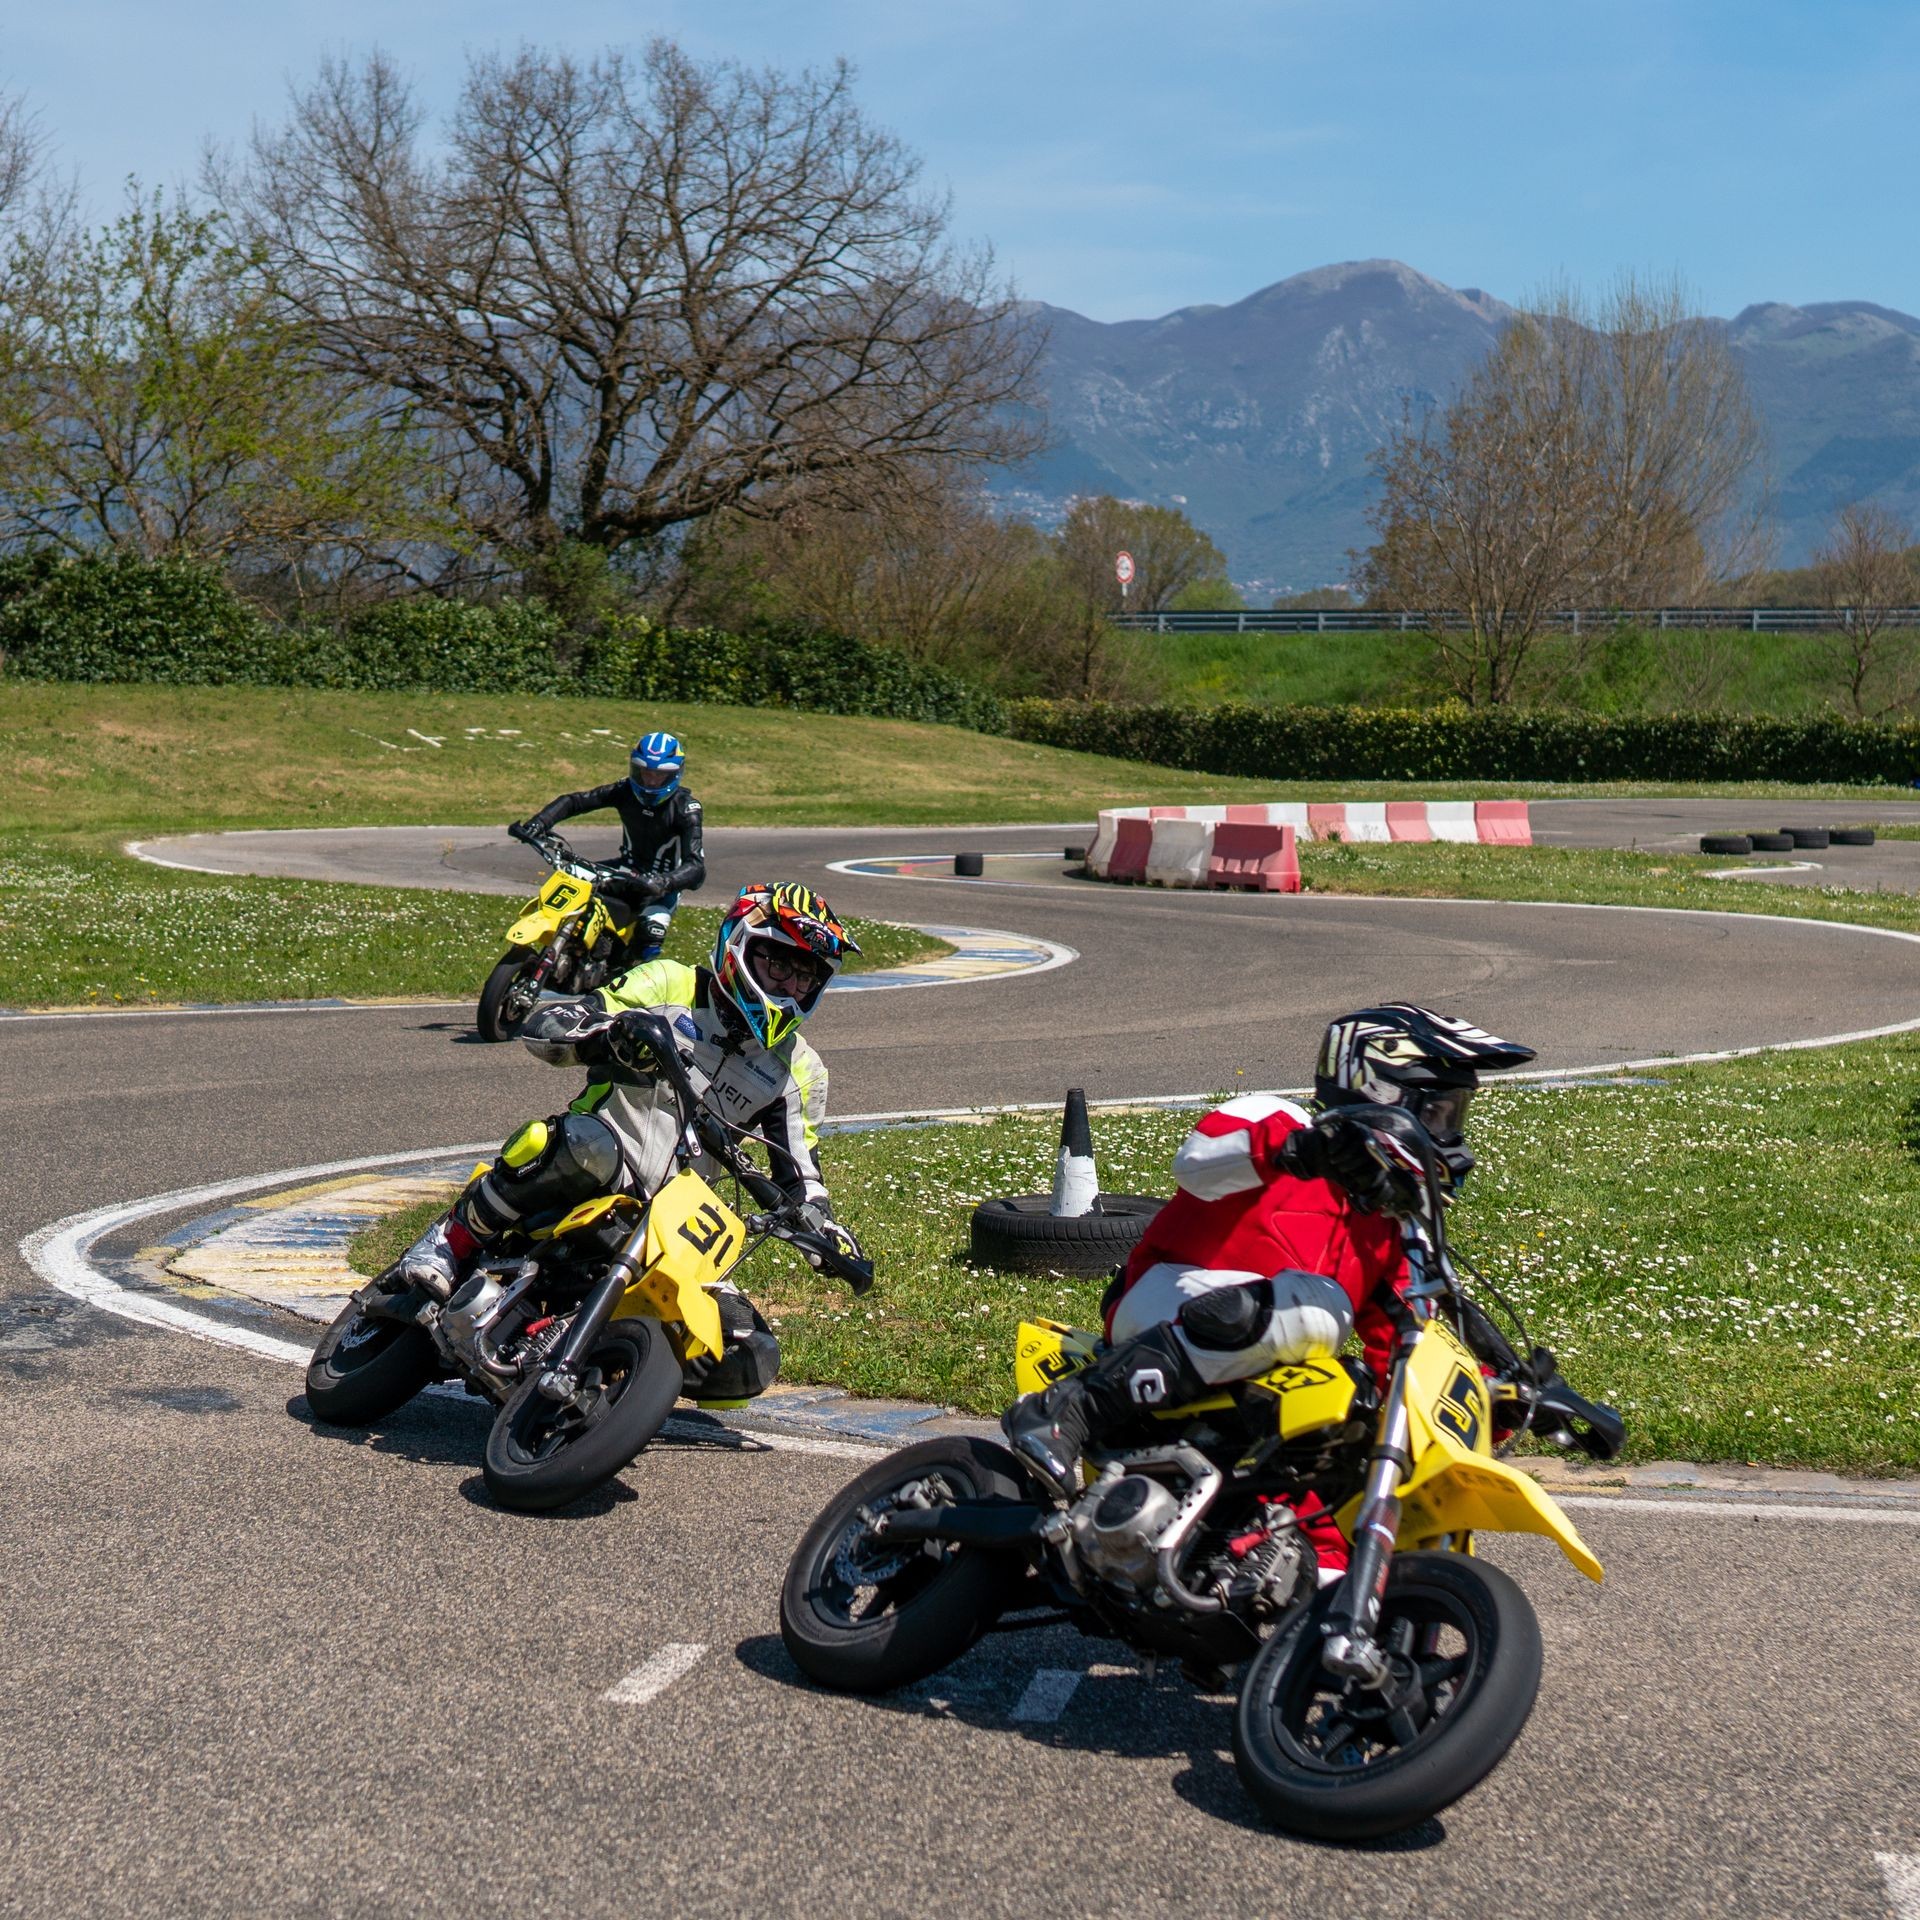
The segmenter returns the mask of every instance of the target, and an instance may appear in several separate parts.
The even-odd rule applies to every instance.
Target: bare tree
[[[93,235],[74,233],[58,208],[42,212],[15,241],[0,316],[0,537],[46,541],[80,552],[104,546],[154,557],[182,554],[309,572],[320,553],[344,554],[403,538],[448,537],[423,504],[427,475],[415,442],[372,423],[364,402],[317,362],[304,335],[288,324],[254,254],[232,241],[219,217],[133,191],[122,216]]]
[[[1892,629],[1892,612],[1920,600],[1920,580],[1912,529],[1891,512],[1870,504],[1854,503],[1841,508],[1812,562],[1822,605],[1843,617],[1839,628],[1825,637],[1852,712],[1859,717],[1882,714],[1913,702],[1918,675],[1912,636]]]
[[[1371,516],[1377,544],[1356,562],[1371,605],[1458,614],[1464,624],[1430,623],[1436,662],[1450,690],[1472,705],[1499,704],[1516,698],[1542,670],[1538,641],[1551,613],[1570,605],[1619,606],[1673,598],[1756,562],[1763,522],[1750,497],[1762,443],[1736,364],[1712,325],[1690,318],[1678,289],[1625,280],[1595,309],[1562,290],[1514,320],[1445,415],[1408,416],[1375,459],[1383,490]]]
[[[1054,539],[1066,580],[1089,604],[1106,615],[1124,610],[1157,611],[1166,608],[1183,590],[1203,580],[1223,580],[1228,562],[1213,541],[1177,509],[1099,496],[1076,499]],[[1115,574],[1116,555],[1124,549],[1135,561],[1136,575],[1124,599]]]
[[[23,95],[0,95],[0,222],[17,215],[42,171],[45,143],[39,121]]]
[[[947,205],[918,191],[917,161],[857,111],[847,67],[795,77],[697,61],[659,40],[636,62],[615,51],[586,63],[538,50],[472,60],[458,104],[436,144],[410,87],[384,58],[326,66],[281,130],[257,136],[247,173],[227,181],[298,317],[314,329],[335,369],[381,390],[438,438],[468,521],[493,549],[541,574],[571,544],[610,553],[727,509],[755,515],[835,491],[849,500],[902,463],[1002,461],[1032,447],[1031,378],[1041,343],[994,281],[990,255],[958,255],[946,245]]]

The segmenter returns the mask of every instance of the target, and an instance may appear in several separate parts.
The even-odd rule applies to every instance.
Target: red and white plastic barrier
[[[1462,843],[1532,845],[1527,801],[1290,802],[1189,807],[1158,806],[1101,810],[1087,869],[1096,878],[1177,886],[1244,885],[1255,881],[1213,878],[1218,829],[1287,828],[1287,857],[1294,862],[1294,885],[1283,890],[1299,890],[1293,839],[1380,842],[1444,841]],[[1234,865],[1249,856],[1237,833],[1227,836]],[[1277,858],[1281,844],[1271,837],[1261,843]]]

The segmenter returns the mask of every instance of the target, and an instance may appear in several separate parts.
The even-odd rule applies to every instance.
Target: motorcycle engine
[[[1158,1584],[1153,1545],[1177,1516],[1180,1502],[1164,1484],[1143,1474],[1129,1474],[1091,1489],[1073,1507],[1070,1518],[1073,1541],[1082,1563],[1094,1574],[1117,1585],[1145,1592]]]

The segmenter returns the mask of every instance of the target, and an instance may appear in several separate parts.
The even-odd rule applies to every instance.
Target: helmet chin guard
[[[1502,1039],[1463,1019],[1403,1002],[1358,1010],[1329,1024],[1316,1066],[1315,1096],[1323,1108],[1365,1104],[1405,1108],[1419,1117],[1442,1148],[1459,1144],[1468,1102],[1481,1074],[1514,1068],[1534,1059],[1534,1049]]]

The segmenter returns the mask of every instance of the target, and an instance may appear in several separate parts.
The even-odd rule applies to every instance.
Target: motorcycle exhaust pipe
[[[874,1532],[888,1541],[907,1543],[937,1541],[995,1549],[1016,1548],[1038,1540],[1049,1514],[1022,1503],[968,1503],[927,1508],[890,1509],[875,1518]]]

